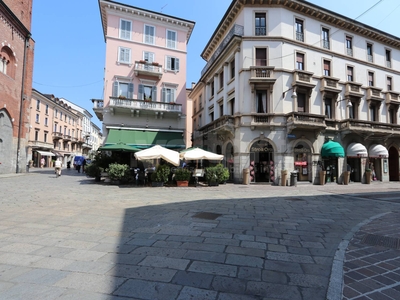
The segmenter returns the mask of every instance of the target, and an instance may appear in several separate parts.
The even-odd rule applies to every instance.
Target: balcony
[[[348,82],[346,83],[345,96],[348,97],[350,96],[360,98],[364,96],[364,94],[361,90],[361,88],[362,84],[354,82]]]
[[[251,86],[252,92],[253,92],[256,85],[258,86],[262,86],[266,88],[272,88],[276,80],[273,75],[274,75],[274,68],[276,67],[270,66],[251,66],[250,68],[251,76],[249,80],[249,82]]]
[[[386,94],[386,98],[385,103],[387,104],[400,105],[400,103],[399,99],[400,93],[392,91],[388,91]]]
[[[100,121],[103,121],[103,113],[104,103],[103,99],[92,99],[93,106],[93,110]]]
[[[337,94],[341,92],[341,90],[339,87],[339,81],[340,79],[328,76],[325,76],[322,78],[320,91],[323,92],[328,92],[332,93]]]
[[[326,128],[325,120],[326,116],[299,112],[292,112],[286,115],[287,134],[289,134],[295,130],[308,131],[314,131],[316,137]]]
[[[302,70],[295,70],[294,73],[294,79],[292,85],[293,86],[295,86],[307,88],[313,88],[317,85],[311,82],[311,81],[313,73],[311,72],[306,71]]]
[[[64,136],[62,133],[58,132],[53,132],[52,134],[53,140],[56,140],[63,139],[63,135]]]
[[[69,135],[65,135],[64,134],[63,139],[65,142],[71,141],[71,136]]]
[[[137,76],[144,76],[155,77],[160,80],[163,74],[163,70],[162,66],[157,63],[153,62],[152,63],[145,61],[135,61],[134,72],[136,77]]]
[[[234,134],[234,117],[232,116],[222,116],[216,120],[200,128],[199,129],[199,135],[205,135],[211,133],[212,133],[224,136],[230,135],[233,136]]]
[[[120,112],[124,113],[129,112],[134,116],[139,116],[141,111],[153,111],[157,115],[162,116],[166,116],[179,117],[182,113],[182,104],[162,102],[144,100],[130,99],[122,99],[114,97],[110,97],[109,109],[113,114]]]
[[[339,122],[339,127],[343,136],[350,133],[356,133],[365,139],[375,140],[384,140],[390,137],[400,137],[400,125],[395,124],[376,122],[360,120],[348,119],[343,121]]]
[[[382,89],[380,88],[370,86],[370,87],[367,88],[367,92],[366,99],[368,101],[372,101],[379,102],[380,105],[384,100],[384,99],[381,94]]]
[[[74,137],[71,137],[71,143],[73,144],[78,142],[78,138]]]

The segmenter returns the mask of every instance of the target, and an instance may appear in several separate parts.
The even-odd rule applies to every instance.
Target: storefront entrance
[[[311,156],[311,151],[310,147],[306,144],[302,142],[299,142],[294,148],[294,170],[296,170],[298,175],[298,181],[311,181]]]
[[[351,170],[350,177],[350,181],[353,182],[361,182],[362,177],[361,170],[361,158],[357,158],[347,157],[347,163],[350,167],[348,168]]]
[[[260,140],[252,144],[250,151],[250,182],[254,183],[257,182],[273,182],[275,179],[275,166],[273,158],[274,151],[272,145],[266,141]]]
[[[323,165],[326,172],[325,182],[328,183],[336,183],[337,181],[338,175],[337,177],[338,171],[338,159],[336,158],[326,158],[328,159],[323,159]]]
[[[399,181],[399,154],[398,150],[394,147],[390,147],[389,152],[389,180],[392,181]]]

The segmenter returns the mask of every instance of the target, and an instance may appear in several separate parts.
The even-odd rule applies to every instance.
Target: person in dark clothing
[[[86,159],[83,159],[82,164],[82,173],[86,172],[85,171],[85,167],[87,162],[86,163]]]

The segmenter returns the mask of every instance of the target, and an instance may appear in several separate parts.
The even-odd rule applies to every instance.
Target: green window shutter
[[[157,87],[155,86],[153,86],[152,91],[152,101],[157,101]]]
[[[131,99],[133,98],[134,85],[133,83],[129,83],[128,86],[128,98]]]
[[[139,84],[138,89],[138,99],[143,100],[144,100],[143,94],[144,92],[144,88],[142,84]]]
[[[112,96],[114,97],[118,97],[118,93],[119,85],[118,81],[116,81],[113,83]]]

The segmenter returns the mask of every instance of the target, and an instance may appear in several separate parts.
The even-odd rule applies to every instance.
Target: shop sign
[[[307,161],[295,161],[295,166],[307,166]]]
[[[250,152],[273,152],[273,148],[271,148],[267,146],[263,147],[251,147]]]
[[[295,148],[292,150],[296,153],[310,153],[311,151],[310,149],[306,148]]]

